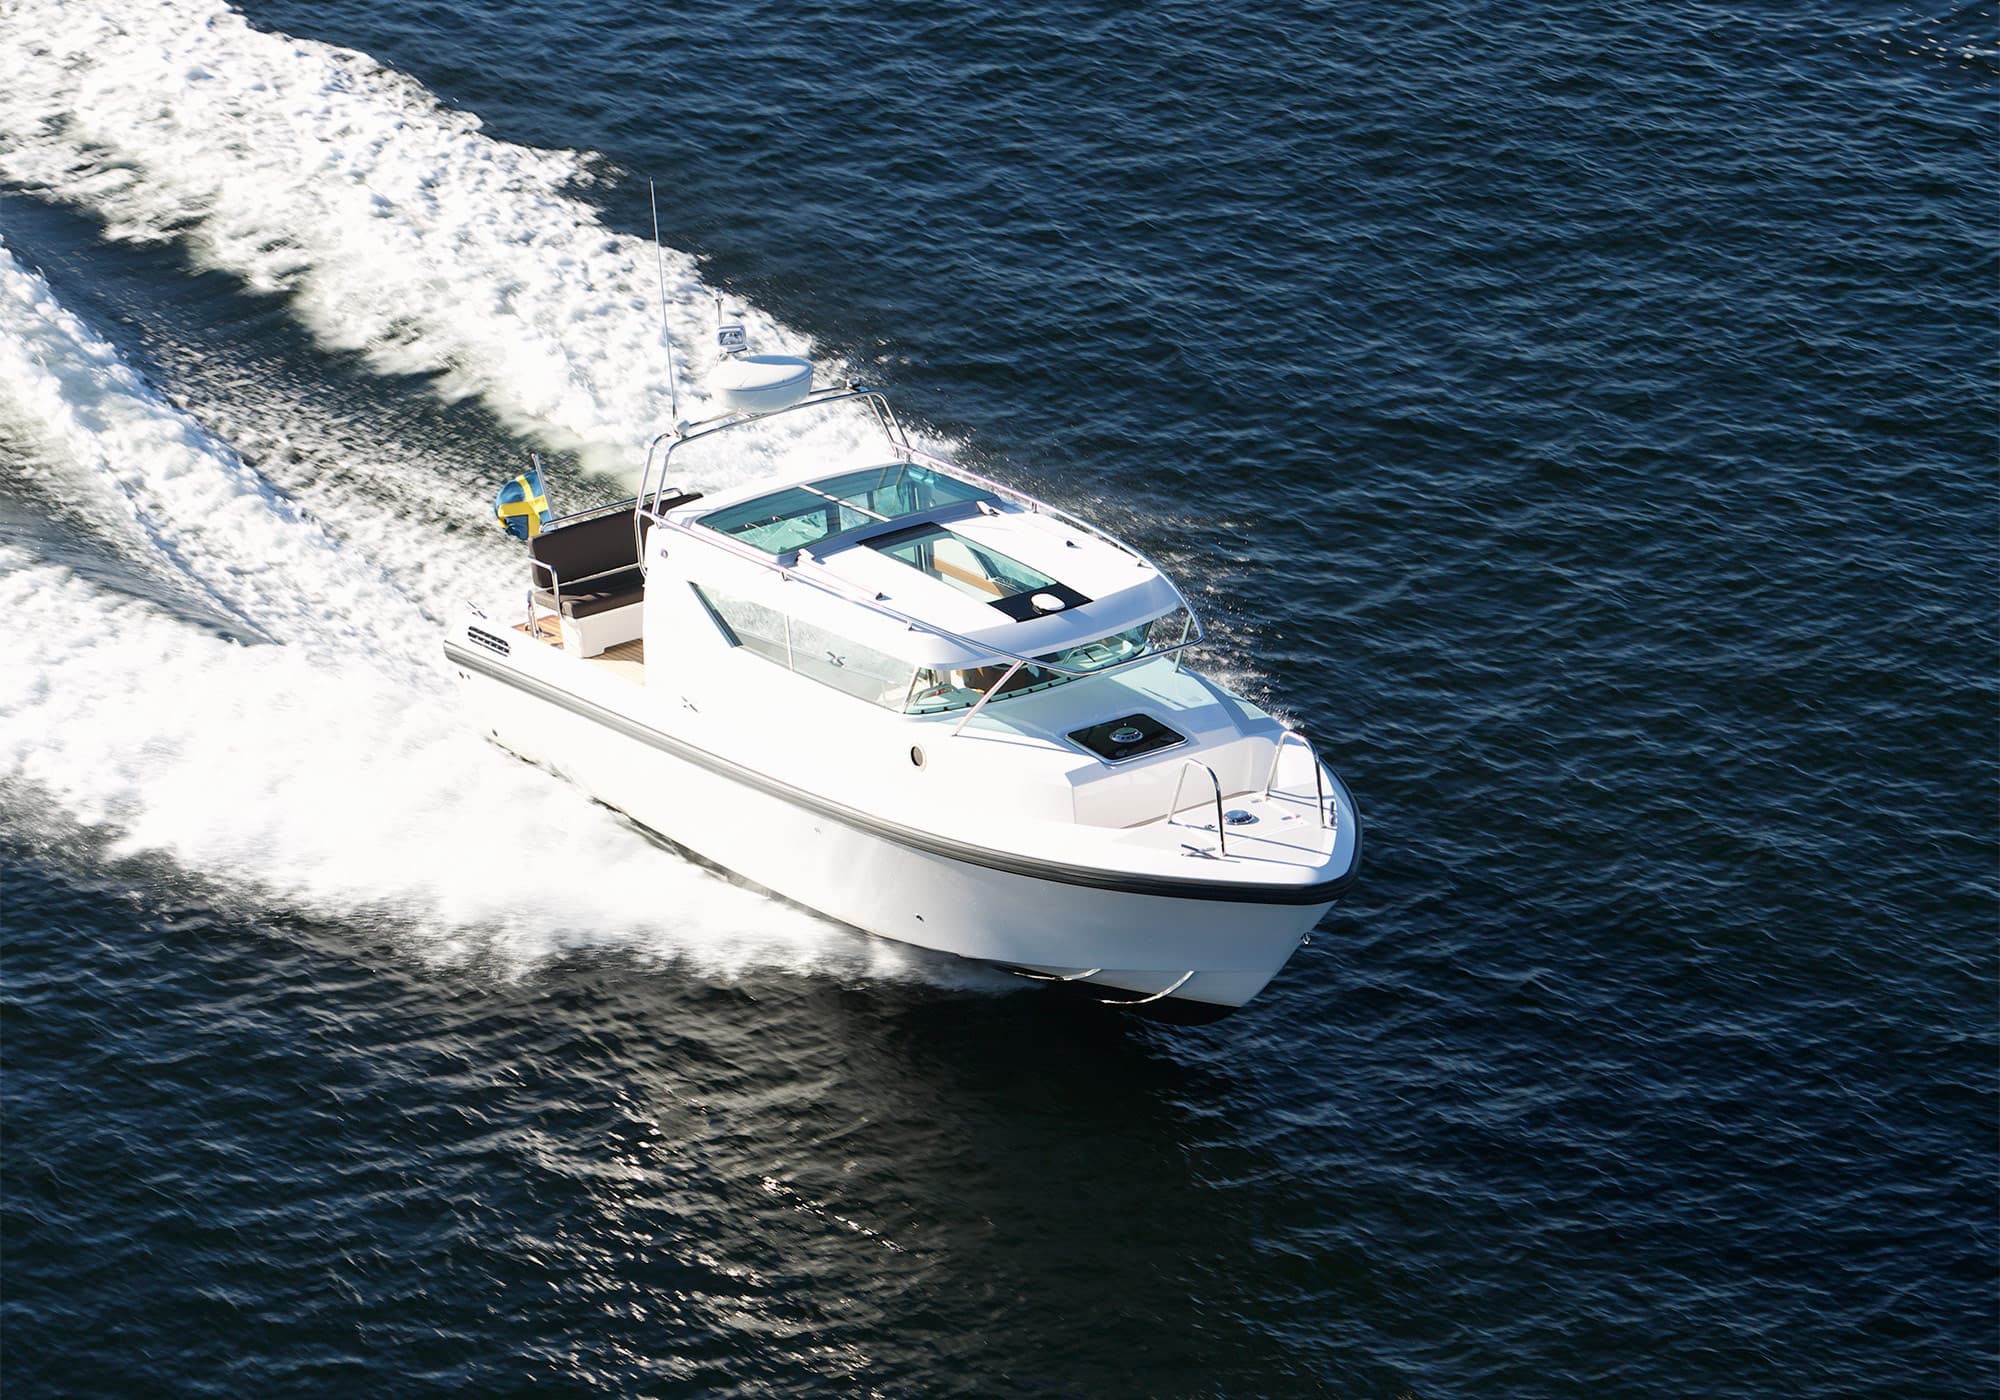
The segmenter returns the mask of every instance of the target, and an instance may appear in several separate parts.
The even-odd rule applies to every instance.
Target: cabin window
[[[690,585],[697,597],[724,633],[728,642],[783,665],[790,665],[786,615],[760,604],[711,589]]]
[[[903,462],[845,473],[773,492],[707,513],[698,523],[775,555],[811,546],[838,534],[940,507],[983,499],[990,494],[979,487],[925,467]]]
[[[809,622],[707,586],[690,586],[730,642],[803,676],[885,708],[901,710],[911,690],[912,666],[907,662]]]
[[[893,520],[942,506],[967,503],[988,497],[990,493],[978,486],[915,464],[899,463],[852,472],[812,483],[811,487],[879,520]]]
[[[885,708],[901,709],[909,693],[913,668],[909,663],[808,622],[791,619],[792,668],[798,673]]]

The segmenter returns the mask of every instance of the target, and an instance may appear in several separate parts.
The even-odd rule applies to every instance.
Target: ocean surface
[[[993,0],[452,0],[0,0],[0,926],[0,1384],[8,1395],[1988,1396],[2000,1379],[2000,17],[1975,4]],[[465,732],[438,646],[446,615],[511,586],[517,555],[488,517],[493,488],[541,450],[561,509],[620,496],[669,410],[657,285],[677,340],[700,346],[720,293],[768,349],[879,383],[932,443],[1117,529],[1178,573],[1215,635],[1200,664],[1304,727],[1356,793],[1369,828],[1363,878],[1261,998],[1213,1028],[1165,1029],[835,926],[691,866],[576,790]]]

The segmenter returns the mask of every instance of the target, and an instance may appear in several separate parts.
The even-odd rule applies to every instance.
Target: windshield
[[[1135,658],[1147,650],[1151,622],[1093,641],[1036,658],[1047,665],[1024,664],[994,696],[994,701],[1029,692],[1045,690],[1082,677],[1047,668],[1056,665],[1072,671],[1094,672]],[[952,670],[919,670],[908,713],[933,713],[970,707],[1001,678],[1012,663],[997,661],[989,665]]]

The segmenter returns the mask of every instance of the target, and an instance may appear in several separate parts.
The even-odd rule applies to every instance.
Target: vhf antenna
[[[649,200],[651,204],[663,340],[666,350],[670,397],[670,412],[673,423],[678,428],[680,421],[678,410],[677,379],[673,342],[668,320],[666,286],[663,249],[661,243],[656,189],[653,181],[649,179]]]

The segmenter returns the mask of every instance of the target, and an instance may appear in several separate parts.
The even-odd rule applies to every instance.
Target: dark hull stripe
[[[1302,906],[1331,903],[1351,887],[1359,870],[1359,833],[1355,859],[1343,875],[1317,884],[1285,886],[1128,874],[1041,860],[957,841],[886,820],[829,800],[734,763],[447,640],[443,649],[451,663],[510,685],[714,773],[850,827],[907,848],[1011,874],[1063,884],[1131,894],[1233,903]]]

